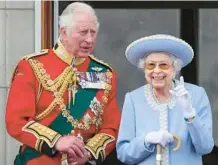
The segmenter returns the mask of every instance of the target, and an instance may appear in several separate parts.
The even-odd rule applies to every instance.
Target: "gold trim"
[[[41,139],[41,143],[40,141],[38,148],[39,150],[37,151],[42,152],[43,139],[42,141]]]
[[[103,161],[104,160],[106,159],[106,155],[105,150],[102,150],[102,152],[100,152],[100,157],[101,155]]]
[[[48,53],[48,49],[43,49],[39,52],[37,52],[30,54],[27,55],[22,57],[21,59],[24,60],[28,60],[33,57],[44,55]]]
[[[40,52],[29,54],[22,57],[21,60],[27,60],[33,57],[43,55],[47,53],[48,53],[48,49],[42,49]],[[18,67],[18,65],[16,65],[13,70],[12,75],[10,81],[10,85],[8,86],[10,86],[12,81],[13,81],[15,75]]]
[[[73,74],[72,71],[72,67],[70,66],[66,68],[62,74],[57,77],[54,81],[50,79],[50,75],[47,74],[45,69],[43,68],[43,64],[36,60],[31,60],[30,58],[29,62],[33,69],[36,76],[44,89],[48,91],[53,92],[53,94],[55,97],[55,98],[49,106],[41,113],[37,115],[36,115],[35,119],[38,120],[40,120],[47,116],[55,107],[57,105],[59,105],[63,107],[64,106],[59,104],[62,102],[63,102],[63,95],[67,88],[69,83],[71,83],[71,79]],[[60,90],[59,91],[57,90],[60,86]]]
[[[69,53],[64,47],[61,42],[59,38],[57,42],[58,46],[56,49],[54,47],[53,50],[56,56],[60,58],[63,61],[69,65],[72,65],[73,59],[75,59],[74,62],[75,62],[74,65],[79,65],[83,63],[84,61],[85,63],[86,58],[77,58]]]
[[[53,49],[56,56],[69,65],[72,65],[72,62],[75,57],[71,55],[72,56],[67,56],[66,54],[62,54],[62,56],[59,50],[55,50]],[[83,61],[84,63],[86,59],[84,58],[76,58],[75,61],[75,65],[79,65],[83,63]]]
[[[66,76],[71,73],[72,73],[72,67],[70,66],[66,68],[65,69],[54,81],[50,79],[50,75],[45,72],[47,71],[43,68],[43,64],[36,60],[34,60],[30,59],[29,62],[32,67],[33,70],[36,75],[36,77],[37,77],[39,81],[42,85],[45,90],[52,91],[58,88],[62,85],[65,80]]]
[[[51,103],[44,111],[39,114],[36,115],[35,120],[38,121],[44,118],[49,115],[56,106],[59,106],[59,108],[62,112],[63,118],[64,116],[67,120],[67,121],[71,123],[74,128],[77,128],[87,130],[89,129],[91,124],[95,124],[96,125],[96,129],[100,129],[99,128],[102,122],[102,120],[101,116],[103,113],[104,108],[108,101],[109,95],[111,90],[111,86],[107,85],[103,95],[102,98],[102,106],[100,114],[100,117],[95,117],[91,118],[91,120],[89,124],[80,122],[71,116],[69,110],[67,110],[63,97],[64,93],[67,89],[69,85],[73,83],[72,76],[77,73],[74,72],[71,66],[66,67],[64,71],[54,80],[51,80],[49,75],[43,67],[43,64],[38,61],[33,59],[29,59],[28,61],[33,69],[34,72],[39,82],[45,90],[49,91],[53,93],[54,99]],[[107,79],[112,79],[112,75],[113,76],[111,72],[106,72]]]
[[[39,147],[39,145],[41,141],[40,139],[37,139],[35,146],[35,148],[38,152],[40,150],[38,149]]]
[[[23,131],[33,134],[37,139],[38,140],[42,140],[46,142],[50,148],[54,147],[54,146],[56,142],[56,141],[62,136],[53,130],[45,126],[40,124],[40,123],[33,121],[31,121],[27,123],[22,129],[22,131]],[[36,143],[37,145],[35,147],[40,150],[42,148],[39,148],[41,144],[42,145],[40,141]]]
[[[40,82],[39,84],[38,91],[36,99],[36,104],[38,104],[39,100],[43,90],[43,88]]]
[[[94,137],[89,140],[85,147],[89,152],[91,152],[95,159],[98,159],[100,154],[102,154],[102,159],[104,159],[106,157],[105,152],[106,151],[104,151],[107,145],[108,144],[116,140],[115,139],[113,136],[112,136],[108,134],[102,133],[98,134],[97,133]]]
[[[95,61],[99,63],[105,65],[103,66],[107,66],[111,71],[113,71],[112,67],[107,63],[99,59],[95,56],[93,55],[89,55],[90,58]]]
[[[46,72],[46,71],[43,67],[43,63],[42,65],[39,61],[30,59],[29,61],[39,81],[42,85],[44,89],[52,92],[55,98],[54,99],[50,105],[41,113],[37,115],[36,115],[35,119],[38,121],[42,119],[52,112],[53,109],[58,105],[60,110],[62,111],[62,115],[66,118],[67,118],[67,121],[71,123],[74,128],[76,128],[88,130],[90,127],[85,124],[81,123],[78,123],[80,122],[72,117],[74,116],[71,116],[69,110],[66,109],[66,105],[64,103],[63,95],[67,88],[70,83],[72,83],[72,78],[75,73],[72,71],[72,67],[71,66],[67,67],[61,75],[57,78],[54,81],[50,79],[50,77]],[[96,119],[93,118],[92,123],[92,124],[95,123]],[[58,92],[58,88],[60,87],[60,89]]]
[[[35,146],[35,149],[40,152],[42,152],[42,150],[43,140],[39,139],[38,138]]]

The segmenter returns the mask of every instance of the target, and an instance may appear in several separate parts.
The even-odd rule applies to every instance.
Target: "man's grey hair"
[[[63,27],[65,27],[67,31],[68,32],[69,32],[75,23],[75,19],[77,14],[81,13],[85,13],[87,12],[95,15],[96,17],[97,23],[96,21],[97,29],[98,29],[100,24],[99,24],[97,16],[94,9],[89,5],[85,3],[81,2],[75,2],[73,3],[72,3],[65,8],[65,9],[59,17],[59,24],[60,28]]]
[[[181,71],[182,65],[183,67],[183,62],[178,58],[173,55],[165,53],[163,53],[169,56],[172,60],[173,62],[173,66],[176,72],[175,74],[176,74]],[[145,56],[145,57],[140,59],[138,63],[138,68],[142,70],[143,72],[144,70],[144,65],[145,67],[146,58],[150,55]]]

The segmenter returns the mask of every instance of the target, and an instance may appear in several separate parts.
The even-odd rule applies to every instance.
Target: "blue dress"
[[[168,103],[161,104],[156,100],[151,87],[149,84],[143,86],[133,91],[126,94],[122,112],[121,122],[116,146],[118,159],[126,164],[135,165],[156,165],[156,149],[155,145],[146,146],[144,140],[146,134],[150,132],[162,129],[168,130],[173,135],[179,136],[181,140],[181,146],[179,150],[174,152],[173,149],[176,144],[172,143],[164,148],[163,161],[163,165],[202,165],[202,155],[209,153],[212,151],[214,144],[212,133],[212,120],[210,103],[206,93],[203,88],[189,83],[185,83],[185,87],[188,91],[192,99],[192,104],[196,111],[196,116],[194,120],[189,123],[184,120],[183,113],[180,106],[176,103],[176,99],[172,98]]]

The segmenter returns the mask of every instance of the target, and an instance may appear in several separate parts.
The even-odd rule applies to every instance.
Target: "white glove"
[[[155,132],[151,132],[146,135],[145,138],[145,143],[149,145],[150,144],[159,144],[163,147],[164,147],[168,144],[174,141],[174,139],[172,135],[168,132],[164,130],[162,130]]]
[[[170,90],[170,92],[175,98],[176,96],[177,101],[181,107],[183,111],[184,115],[184,117],[188,119],[189,118],[191,118],[195,116],[195,110],[192,106],[192,104],[190,96],[187,90],[185,89],[184,84],[184,79],[181,75],[180,80],[179,85],[178,85],[172,90]]]

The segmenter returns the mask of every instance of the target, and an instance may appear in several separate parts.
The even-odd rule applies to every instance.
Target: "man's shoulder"
[[[28,54],[20,58],[20,59],[16,65],[14,67],[12,73],[12,81],[13,79],[13,78],[15,75],[18,69],[18,68],[22,68],[22,70],[25,69],[25,70],[29,68],[30,70],[31,68],[29,62],[29,60],[34,58],[34,59],[40,56],[40,57],[44,55],[47,55],[49,51],[49,49],[42,49],[41,51]]]
[[[49,49],[43,49],[38,52],[36,52],[29,54],[28,54],[22,57],[21,60],[27,60],[31,59],[35,57],[44,56],[42,55],[47,55],[49,51]]]
[[[90,59],[101,65],[105,67],[111,71],[113,71],[112,67],[107,63],[93,55],[89,55]]]

